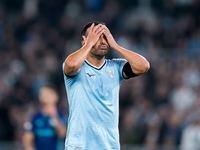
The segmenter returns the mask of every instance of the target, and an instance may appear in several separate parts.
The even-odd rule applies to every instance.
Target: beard
[[[104,56],[108,53],[109,49],[109,46],[107,45],[105,46],[107,47],[102,49],[102,44],[97,47],[98,48],[93,47],[91,51],[91,54],[96,58],[100,60],[101,59],[104,57],[106,57]]]

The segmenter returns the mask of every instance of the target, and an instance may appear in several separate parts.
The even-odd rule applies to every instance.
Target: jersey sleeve
[[[65,73],[64,69],[65,65],[64,61],[62,67],[62,68],[64,79],[65,82],[69,84],[73,82],[72,81],[73,77],[68,77]]]
[[[120,76],[120,80],[126,79],[125,78],[123,75],[123,69],[124,65],[128,62],[127,61],[126,59],[118,58],[114,58],[116,59],[111,59],[116,63],[118,70],[118,72]]]
[[[34,117],[32,116],[31,120],[24,123],[24,128],[26,132],[34,132]]]
[[[64,69],[65,65],[65,62],[63,62],[62,67],[62,69],[64,77],[68,77],[65,73]]]

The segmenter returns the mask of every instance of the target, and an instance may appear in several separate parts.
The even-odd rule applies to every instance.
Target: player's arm
[[[36,150],[34,147],[34,134],[31,132],[25,132],[23,136],[23,144],[25,148],[25,150]]]
[[[66,135],[67,128],[65,124],[63,123],[60,114],[59,116],[59,112],[56,105],[54,104],[50,104],[48,105],[47,105],[46,109],[43,109],[43,113],[51,118],[50,119],[49,121],[50,125],[54,128],[56,132],[59,137],[64,138]]]
[[[92,24],[88,33],[88,34],[87,38],[86,36],[81,37],[83,38],[82,44],[83,46],[78,50],[70,55],[66,58],[65,63],[64,71],[67,76],[73,76],[77,75],[80,71],[80,69],[87,56],[91,49],[96,43],[98,40],[100,36],[104,31],[103,30],[102,24],[101,24],[94,26],[94,24]]]
[[[116,42],[109,30],[105,25],[103,25],[104,29],[104,35],[105,35],[109,45],[111,45],[109,46],[120,54],[127,60],[130,65],[125,66],[128,68],[130,68],[127,73],[126,71],[124,72],[126,77],[134,76],[146,73],[149,70],[150,66],[149,62],[142,56],[136,53],[121,47]],[[131,75],[130,69],[132,70],[132,74]],[[131,67],[128,67],[129,66]]]
[[[61,138],[65,138],[66,135],[67,129],[66,125],[64,125],[59,117],[54,117],[53,119],[52,117],[51,123],[54,128],[56,131],[57,135]]]

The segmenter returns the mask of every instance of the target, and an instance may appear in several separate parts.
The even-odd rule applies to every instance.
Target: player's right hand
[[[94,22],[89,29],[88,27],[88,34],[87,38],[86,36],[83,36],[83,37],[85,44],[88,44],[92,47],[96,44],[99,39],[100,35],[103,34],[104,30],[104,29],[102,24],[97,24],[99,25],[94,26]]]

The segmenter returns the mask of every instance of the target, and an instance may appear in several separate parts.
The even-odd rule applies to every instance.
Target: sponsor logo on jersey
[[[90,77],[95,76],[95,74],[93,74],[85,73]]]

